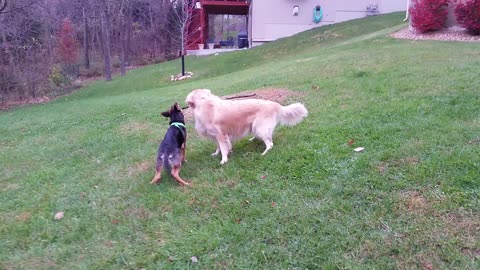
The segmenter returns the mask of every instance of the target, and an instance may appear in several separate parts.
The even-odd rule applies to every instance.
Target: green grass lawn
[[[187,69],[196,73],[189,81],[169,82],[170,74],[178,74],[179,62],[174,61],[130,71],[125,78],[116,77],[110,82],[99,81],[71,95],[47,104],[22,107],[0,113],[0,269],[391,269],[480,269],[480,43],[397,40],[387,34],[402,27],[403,14],[397,13],[352,21],[309,31],[256,48],[217,56],[187,58]],[[219,95],[264,88],[285,88],[306,94],[288,101],[305,103],[310,113],[307,119],[295,127],[278,127],[274,137],[275,147],[265,156],[260,155],[264,148],[262,142],[242,140],[234,145],[234,152],[226,165],[219,165],[220,157],[210,157],[215,143],[199,139],[192,122],[188,123],[187,161],[180,174],[194,185],[183,190],[166,172],[160,185],[151,185],[157,147],[169,124],[158,114],[178,100],[182,105],[187,94],[194,88],[208,88]],[[64,219],[53,220],[58,211],[65,211]],[[363,153],[354,153],[353,147],[366,147]]]

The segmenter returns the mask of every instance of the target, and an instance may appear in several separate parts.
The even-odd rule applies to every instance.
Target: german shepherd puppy
[[[185,161],[186,149],[185,150],[186,144],[187,132],[185,127],[184,114],[176,101],[175,104],[167,111],[161,113],[161,115],[170,119],[169,123],[170,125],[163,140],[159,146],[156,164],[156,172],[154,177],[151,182],[151,184],[155,184],[161,181],[161,171],[164,166],[171,171],[171,174],[181,186],[190,185],[179,176],[182,163]]]

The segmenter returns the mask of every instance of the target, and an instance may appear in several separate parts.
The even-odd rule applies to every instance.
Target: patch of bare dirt
[[[16,190],[21,188],[20,185],[16,184],[8,184],[7,182],[7,184],[0,188],[0,191],[9,191]]]
[[[7,102],[0,103],[0,111],[7,110],[14,107],[28,105],[33,104],[46,103],[51,101],[52,100],[50,97],[46,96],[40,96],[42,97],[38,97],[21,100],[5,101]]]
[[[403,202],[403,203],[407,209],[411,212],[424,213],[430,208],[430,204],[429,203],[421,193],[417,191],[407,191],[402,194]]]
[[[447,226],[447,230],[451,235],[460,240],[464,246],[461,251],[465,254],[466,253],[474,257],[480,257],[480,250],[477,243],[478,239],[480,239],[480,215],[475,212],[470,212],[463,210],[459,210],[457,211],[448,213],[442,215],[442,219]]]
[[[22,213],[17,216],[16,215],[16,220],[21,222],[25,222],[29,220],[31,217],[31,213],[29,212],[22,212]]]
[[[393,160],[385,162],[381,162],[376,166],[377,170],[380,174],[384,174],[388,171],[389,167],[398,167],[413,166],[417,165],[421,162],[420,161],[418,157],[412,156],[414,157],[407,157],[396,160]]]
[[[124,211],[124,215],[130,217],[135,217],[139,219],[148,219],[151,215],[152,213],[144,208],[129,208]]]
[[[58,95],[54,97],[43,96],[32,98],[28,98],[20,100],[15,100],[3,102],[0,103],[0,111],[8,110],[8,109],[20,106],[35,104],[40,104],[47,103],[61,97],[69,95],[75,91],[83,87],[87,86],[96,81],[105,79],[103,75],[95,76],[87,77],[81,76],[72,83],[72,85],[66,87],[69,93],[65,94]],[[133,70],[139,68],[144,67],[144,65],[133,65],[131,66],[127,66],[125,70]],[[112,70],[112,75],[117,75],[120,73],[120,69],[118,68]]]
[[[480,36],[474,36],[467,33],[464,28],[458,27],[454,27],[446,28],[436,31],[424,33],[421,33],[413,31],[409,31],[408,27],[391,34],[392,37],[400,39],[425,40],[434,40],[451,41],[474,42],[480,42]]]
[[[121,134],[134,134],[140,132],[149,132],[153,129],[148,124],[140,122],[129,122],[131,123],[127,123],[121,126],[120,129]]]
[[[283,105],[289,99],[287,98],[296,97],[301,98],[305,97],[305,93],[299,92],[291,91],[287,89],[277,88],[268,88],[266,89],[262,89],[245,91],[225,96],[221,96],[222,99],[232,99],[236,100],[243,99],[261,99],[270,100],[279,103]],[[191,112],[189,108],[183,110],[186,121],[190,122],[194,120]]]
[[[477,137],[467,142],[469,144],[479,144],[480,142],[480,136]]]
[[[135,164],[127,169],[127,174],[130,176],[134,175],[138,173],[144,172],[150,170],[150,167],[153,162],[147,160],[147,161],[140,162]]]

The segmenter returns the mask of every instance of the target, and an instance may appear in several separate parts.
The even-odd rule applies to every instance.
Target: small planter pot
[[[208,49],[214,49],[214,47],[215,43],[208,43]]]
[[[198,46],[199,50],[203,50],[204,48],[204,44],[198,44]]]

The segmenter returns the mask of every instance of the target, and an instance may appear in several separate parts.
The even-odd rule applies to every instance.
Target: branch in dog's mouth
[[[231,99],[243,98],[256,96],[255,92],[254,94],[240,95],[238,96],[228,97],[224,98],[228,100]],[[188,109],[190,107],[188,106],[184,107],[182,107],[182,110]]]

